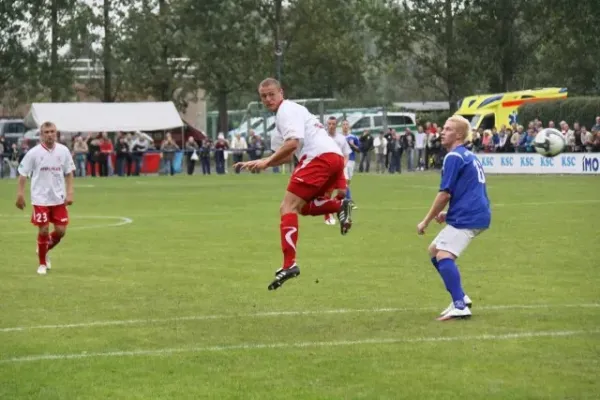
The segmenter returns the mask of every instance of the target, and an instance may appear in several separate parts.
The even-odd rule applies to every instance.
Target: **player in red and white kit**
[[[258,90],[262,101],[266,108],[276,113],[276,130],[272,138],[272,147],[275,152],[267,158],[246,162],[237,163],[233,166],[239,169],[260,170],[290,162],[295,153],[300,161],[292,174],[280,208],[281,220],[280,229],[283,258],[283,265],[275,274],[275,279],[268,287],[269,291],[277,289],[287,280],[299,276],[300,270],[296,262],[296,248],[298,237],[298,214],[314,216],[337,212],[342,235],[346,234],[352,225],[351,216],[351,201],[344,199],[346,190],[339,190],[337,196],[333,199],[323,196],[328,192],[345,186],[344,167],[344,158],[337,144],[327,133],[321,123],[304,107],[294,102],[284,99],[283,91],[279,82],[272,78],[268,78],[260,83]]]
[[[24,193],[27,178],[31,177],[31,200],[33,207],[31,223],[38,227],[37,251],[39,260],[38,274],[45,275],[51,267],[47,253],[59,243],[65,234],[69,219],[66,206],[73,204],[73,172],[75,168],[71,153],[67,147],[56,142],[57,130],[55,125],[50,122],[44,122],[40,128],[40,134],[41,142],[26,153],[18,168],[19,173],[16,206],[22,210],[26,207]],[[54,226],[53,232],[49,233],[49,226],[52,222]]]
[[[327,131],[330,137],[332,137],[340,149],[344,157],[344,163],[346,167],[350,154],[352,150],[351,149],[347,141],[345,136],[337,131],[337,118],[334,116],[330,116],[327,121]],[[325,223],[328,225],[335,225],[335,219],[332,214],[324,214]],[[344,170],[345,178],[343,187],[339,188],[333,188],[340,190],[346,190],[347,186],[346,178],[348,178],[346,174],[346,168]],[[333,191],[332,191],[325,194],[325,197],[331,197]]]

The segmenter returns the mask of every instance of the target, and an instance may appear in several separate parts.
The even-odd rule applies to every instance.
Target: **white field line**
[[[149,213],[129,214],[133,218],[143,218],[147,217],[158,218],[164,217],[201,216],[231,215],[237,211],[247,211],[248,207],[231,206],[233,207],[216,207],[208,209],[204,211],[176,212],[163,213],[159,212],[155,213]],[[516,207],[529,206],[552,205],[587,204],[600,203],[600,199],[591,199],[587,200],[554,201],[544,202],[528,202],[506,203],[492,203],[492,208],[503,207]],[[371,207],[368,205],[359,205],[359,210],[387,210],[400,211],[427,210],[430,206],[424,203],[423,205],[405,206],[401,207],[387,206],[381,206]],[[273,215],[278,215],[276,210]]]
[[[0,333],[13,332],[18,331],[62,329],[82,328],[106,326],[151,325],[174,322],[233,319],[238,318],[257,318],[313,315],[351,314],[362,313],[368,314],[400,312],[427,311],[435,311],[440,309],[437,307],[423,307],[419,308],[383,308],[361,309],[340,309],[320,310],[298,311],[280,311],[264,312],[241,314],[226,314],[204,315],[149,319],[111,320],[95,321],[65,324],[44,325],[40,325],[0,328]],[[581,304],[541,304],[519,305],[494,305],[474,307],[475,312],[482,310],[503,310],[507,309],[514,310],[544,309],[567,308],[600,308],[600,303],[585,303]]]
[[[247,350],[276,349],[347,346],[368,345],[405,344],[417,343],[456,342],[491,341],[525,339],[547,337],[551,338],[598,334],[600,330],[565,330],[563,331],[531,331],[500,334],[487,334],[443,337],[445,336],[424,337],[376,338],[353,340],[323,341],[271,343],[247,343],[236,345],[216,345],[210,346],[154,349],[104,352],[86,352],[66,354],[44,354],[0,359],[0,364],[30,362],[48,360],[63,360],[108,357],[143,356],[165,356],[180,353],[217,352]]]
[[[491,205],[492,208],[512,207],[531,206],[552,205],[586,204],[600,203],[600,199],[592,199],[588,200],[576,200],[560,201],[538,202],[497,203],[492,202]],[[386,210],[394,210],[398,211],[409,210],[415,210],[428,209],[429,207],[426,203],[422,206],[402,207],[378,207],[370,208],[367,206],[361,208],[369,209]]]
[[[133,223],[133,219],[127,217],[109,216],[71,216],[71,222],[73,219],[77,220],[81,219],[86,220],[86,219],[97,220],[117,220],[117,222],[102,223],[82,226],[68,227],[68,231],[79,230],[85,230],[103,228],[113,227],[117,227]],[[11,231],[13,230],[0,231],[0,235],[4,235],[27,234],[31,234],[32,230],[30,228],[29,230]],[[28,219],[31,217],[29,215],[22,217],[23,216],[6,215],[0,214],[0,217],[6,218],[21,219]]]

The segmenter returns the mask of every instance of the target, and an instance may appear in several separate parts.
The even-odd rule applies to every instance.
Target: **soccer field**
[[[493,209],[491,229],[474,241],[458,262],[466,291],[473,300],[473,319],[438,323],[435,318],[451,301],[427,255],[427,246],[441,227],[434,223],[423,238],[415,230],[435,196],[440,174],[384,175],[356,175],[351,187],[359,209],[354,212],[354,225],[348,236],[341,236],[338,228],[325,225],[321,216],[300,219],[298,263],[303,273],[275,292],[266,290],[281,262],[278,209],[288,176],[271,174],[239,175],[77,179],[68,235],[51,253],[52,271],[46,276],[37,276],[36,230],[29,222],[30,204],[24,213],[14,207],[16,181],[0,180],[0,399],[586,399],[598,399],[600,388],[600,176],[488,176],[488,189]]]

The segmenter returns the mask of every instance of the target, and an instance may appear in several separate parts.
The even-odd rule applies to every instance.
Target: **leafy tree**
[[[264,20],[259,11],[259,3],[255,0],[209,0],[202,2],[191,0],[183,0],[178,3],[177,11],[179,26],[184,36],[194,40],[188,40],[184,51],[189,60],[190,73],[193,77],[193,84],[202,87],[208,95],[216,99],[219,115],[219,130],[224,132],[228,131],[228,97],[233,94],[255,90],[258,80],[264,76],[264,63],[268,42],[264,34]]]

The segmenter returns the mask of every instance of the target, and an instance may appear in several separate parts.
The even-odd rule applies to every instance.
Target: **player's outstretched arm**
[[[423,220],[418,224],[417,229],[417,233],[421,235],[425,233],[425,230],[433,219],[441,213],[445,208],[449,201],[451,196],[448,192],[444,191],[439,191],[429,211]]]
[[[24,192],[27,179],[27,177],[25,176],[19,175],[18,180],[17,190],[17,194],[16,207],[22,210],[25,208],[25,201]]]
[[[242,170],[247,169],[251,171],[259,170],[263,170],[269,167],[278,166],[287,162],[289,162],[294,153],[297,149],[299,145],[299,139],[287,139],[279,149],[269,157],[257,160],[237,163],[233,165],[234,168]]]
[[[292,156],[299,146],[299,139],[287,139],[284,143],[277,151],[267,158],[268,162],[268,167],[272,167],[281,165],[290,161]]]
[[[66,190],[66,202],[65,200],[66,205],[70,205],[73,204],[74,192],[74,187],[73,182],[74,180],[72,171],[65,176]]]

